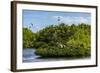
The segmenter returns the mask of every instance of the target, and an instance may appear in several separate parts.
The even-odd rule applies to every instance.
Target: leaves
[[[36,38],[35,39],[36,35],[36,34],[31,31],[31,30],[27,28],[23,28],[23,48],[26,48],[33,47],[34,42]]]
[[[23,33],[24,37],[23,37],[24,42],[23,46],[26,47],[32,47],[36,48],[36,54],[37,54],[43,57],[76,57],[89,56],[91,51],[91,32],[90,28],[91,29],[90,25],[82,23],[78,25],[72,24],[73,25],[69,25],[62,23],[58,25],[51,25],[47,27],[46,27],[38,32],[36,33],[34,33],[30,30],[26,28],[22,29],[24,30]]]

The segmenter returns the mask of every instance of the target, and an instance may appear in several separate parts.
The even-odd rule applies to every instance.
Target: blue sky
[[[90,13],[86,13],[80,12],[82,13],[78,12],[61,12],[57,11],[59,12],[55,11],[41,11],[27,10],[23,10],[23,19],[22,17],[23,21],[23,27],[25,27],[29,28],[31,26],[30,30],[31,29],[33,32],[36,32],[44,28],[53,24],[54,25],[58,25],[58,23],[64,23],[69,24],[69,25],[74,24],[78,25],[80,23],[84,23],[91,24],[91,14]],[[60,21],[58,22],[58,17],[60,17]]]

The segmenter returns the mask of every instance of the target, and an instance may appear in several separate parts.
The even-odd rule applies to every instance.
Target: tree
[[[67,57],[69,56],[74,57],[85,56],[89,56],[90,54],[90,43],[91,45],[90,36],[90,25],[84,24],[83,23],[78,25],[73,24],[70,26],[63,23],[62,23],[58,25],[52,25],[48,27],[44,28],[44,29],[39,31],[39,32],[37,33],[41,35],[38,37],[37,43],[41,42],[42,44],[42,46],[38,46],[38,50],[37,49],[36,54],[47,57],[50,56],[48,57],[53,56],[63,56]],[[43,52],[44,50],[45,52],[44,54]],[[42,52],[38,51],[41,50]],[[46,46],[43,46],[44,45]]]
[[[23,28],[23,48],[28,48],[33,47],[34,42],[36,39],[35,38],[36,34],[31,31],[31,30],[27,28]]]

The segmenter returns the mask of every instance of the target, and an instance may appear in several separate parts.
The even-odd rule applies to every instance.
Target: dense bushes
[[[39,48],[38,50],[37,48],[36,54],[41,56],[44,57],[80,57],[89,56],[90,54],[90,49],[86,49],[82,48],[78,49],[79,48],[48,48],[50,49],[44,48]]]
[[[32,34],[32,38],[29,38],[32,40],[33,44],[33,45],[29,47],[33,47],[36,48],[36,54],[37,54],[43,57],[79,57],[90,56],[91,49],[89,48],[91,48],[90,45],[91,43],[90,38],[91,40],[90,35],[91,35],[90,31],[91,33],[90,28],[91,28],[90,25],[82,23],[82,24],[77,25],[71,24],[73,25],[69,25],[62,23],[63,24],[56,25],[52,25],[45,28],[41,30],[36,33],[34,33]],[[36,40],[33,40],[34,39]]]
[[[31,30],[27,28],[23,28],[23,48],[28,48],[33,47],[34,42],[35,40],[36,34],[31,31]]]

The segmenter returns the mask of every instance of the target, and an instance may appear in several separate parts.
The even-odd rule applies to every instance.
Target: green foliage
[[[52,25],[45,28],[36,33],[29,32],[31,31],[29,30],[26,34],[26,32],[25,30],[24,36],[27,36],[27,39],[24,39],[25,43],[28,43],[23,45],[25,46],[28,45],[28,47],[32,47],[36,48],[36,54],[37,54],[43,57],[79,57],[90,56],[91,49],[90,45],[91,47],[91,32],[90,28],[91,29],[90,25],[82,23],[83,24],[75,25],[76,24],[69,25],[62,23],[58,25]]]
[[[35,40],[36,34],[31,31],[31,30],[27,28],[23,28],[23,48],[26,48],[33,47],[33,45]]]

